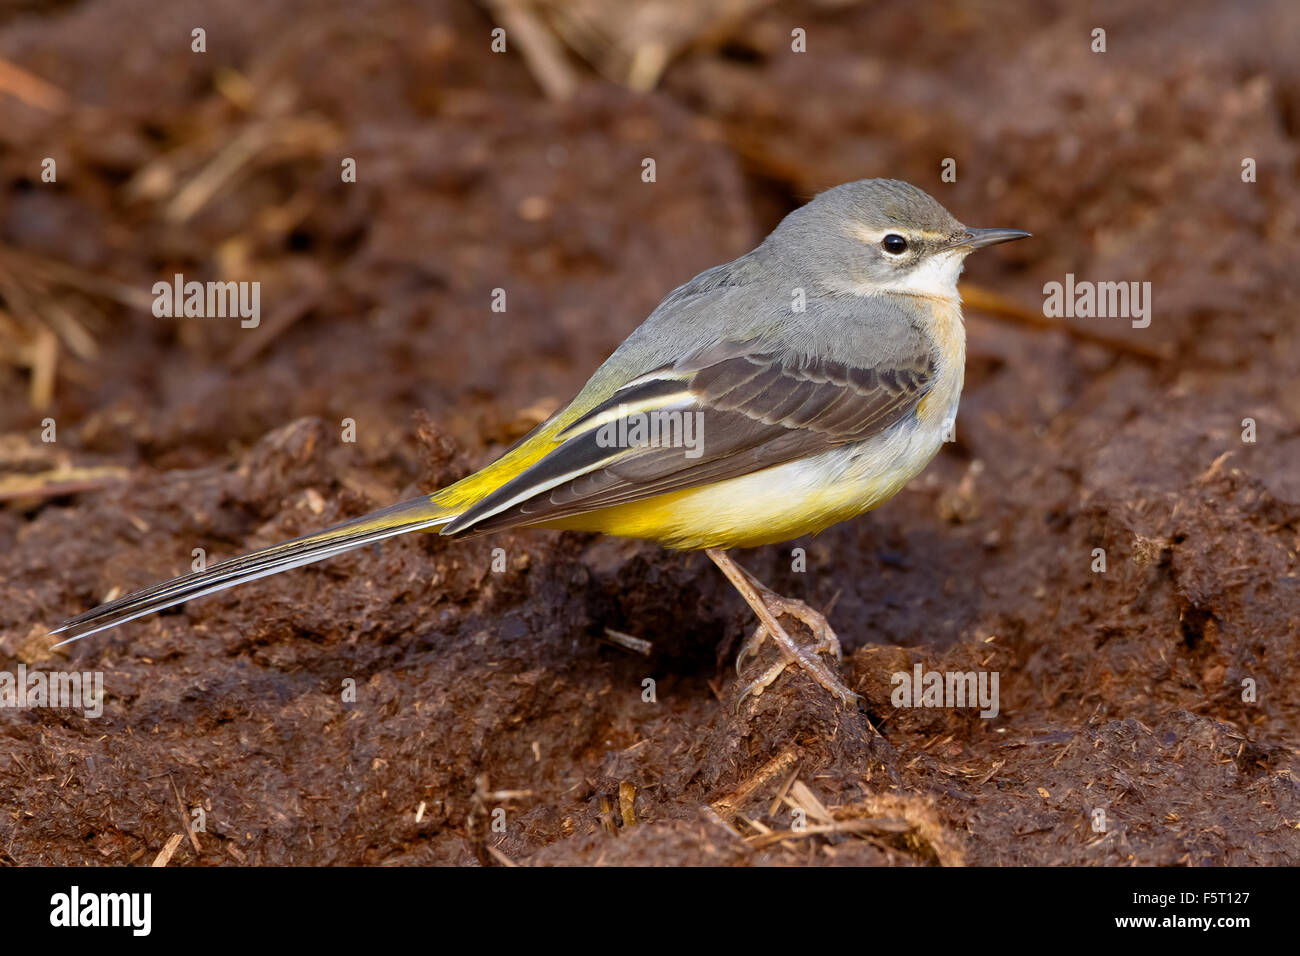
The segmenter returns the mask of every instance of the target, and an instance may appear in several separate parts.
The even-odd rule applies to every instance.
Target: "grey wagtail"
[[[146,588],[69,619],[54,632],[71,641],[186,601],[414,530],[462,537],[518,526],[571,529],[653,540],[675,549],[705,549],[761,621],[736,665],[770,635],[784,658],[741,692],[759,694],[793,661],[844,703],[854,698],[819,652],[840,656],[839,642],[820,612],[768,590],[727,556],[726,550],[785,541],[864,513],[892,497],[936,455],[956,414],[964,375],[965,337],[957,281],[967,255],[978,248],[1030,235],[1014,229],[967,229],[924,191],[901,181],[874,179],[834,187],[788,215],[756,249],[729,263],[708,270],[671,292],[593,375],[574,399],[491,464],[448,488]],[[807,624],[815,640],[808,646],[795,641],[778,621],[784,614]]]

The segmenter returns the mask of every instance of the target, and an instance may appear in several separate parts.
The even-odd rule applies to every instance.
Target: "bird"
[[[789,213],[755,249],[730,262],[706,270],[669,293],[594,373],[573,399],[485,467],[444,489],[136,591],[71,618],[50,632],[68,643],[184,602],[413,531],[461,538],[520,526],[565,529],[656,541],[672,550],[704,550],[753,611],[760,624],[738,654],[736,669],[769,638],[777,644],[780,659],[742,689],[737,701],[762,693],[793,663],[846,706],[858,700],[828,662],[842,660],[840,641],[824,615],[802,601],[776,594],[738,564],[729,551],[788,541],[865,513],[891,498],[927,465],[953,430],[964,378],[966,337],[957,282],[967,256],[977,249],[1030,236],[1013,228],[967,228],[925,191],[897,179],[864,179],[830,188]],[[801,644],[779,620],[786,616],[807,626],[813,640]]]

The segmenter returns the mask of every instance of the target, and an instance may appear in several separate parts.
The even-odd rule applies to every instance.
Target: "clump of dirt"
[[[659,92],[635,95],[589,77],[571,102],[547,103],[519,56],[491,53],[487,15],[470,2],[264,3],[233,14],[197,1],[100,0],[0,24],[0,57],[51,83],[65,101],[8,99],[0,136],[0,472],[19,481],[0,513],[0,669],[101,671],[106,695],[102,717],[44,708],[0,709],[0,857],[16,864],[148,863],[179,832],[173,864],[1235,864],[1300,863],[1297,840],[1300,374],[1296,111],[1300,69],[1285,41],[1300,29],[1300,12],[1281,2],[1248,13],[1223,2],[983,10],[977,23],[962,4],[778,5],[695,47],[669,67]],[[513,532],[459,542],[418,534],[248,585],[53,651],[44,631],[65,615],[191,567],[310,531],[449,482],[484,464],[558,405],[673,286],[748,249],[792,206],[834,183],[881,174],[914,181],[972,225],[1028,228],[1036,239],[975,257],[968,278],[969,367],[957,437],[918,480],[873,515],[739,559],[774,589],[829,608],[861,706],[845,709],[793,670],[757,697],[738,698],[771,651],[736,675],[732,655],[754,621],[705,557],[587,535]],[[262,322],[152,318],[148,290],[177,274],[262,282]],[[1151,323],[1071,318],[1041,329],[1043,285],[1077,279],[1151,282]],[[900,706],[899,689],[917,673],[997,678],[996,708]],[[51,335],[59,354],[47,408],[35,380]],[[608,639],[607,628],[651,642],[646,656]],[[193,24],[207,26],[207,53],[189,50]],[[790,50],[791,25],[807,30],[808,53]],[[58,158],[57,183],[40,181],[45,156]],[[1108,52],[1090,50],[1096,25],[1106,26]]]

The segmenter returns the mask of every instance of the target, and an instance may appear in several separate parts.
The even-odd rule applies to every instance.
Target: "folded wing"
[[[893,351],[890,362],[871,365],[766,351],[749,343],[723,342],[634,380],[560,432],[552,452],[445,525],[442,534],[476,533],[552,520],[739,476],[876,435],[911,413],[932,384],[936,367],[924,339],[918,335],[910,348]],[[636,444],[610,440],[638,434],[638,426],[657,419],[659,436],[691,434],[671,427],[689,414],[698,443]]]

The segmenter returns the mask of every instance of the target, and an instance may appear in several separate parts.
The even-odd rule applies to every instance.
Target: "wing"
[[[934,382],[935,362],[924,338],[916,333],[903,348],[892,349],[888,361],[875,365],[861,365],[758,349],[751,343],[723,342],[633,380],[557,434],[555,448],[529,468],[475,504],[444,528],[442,534],[473,533],[547,521],[735,477],[870,437],[912,412]]]

